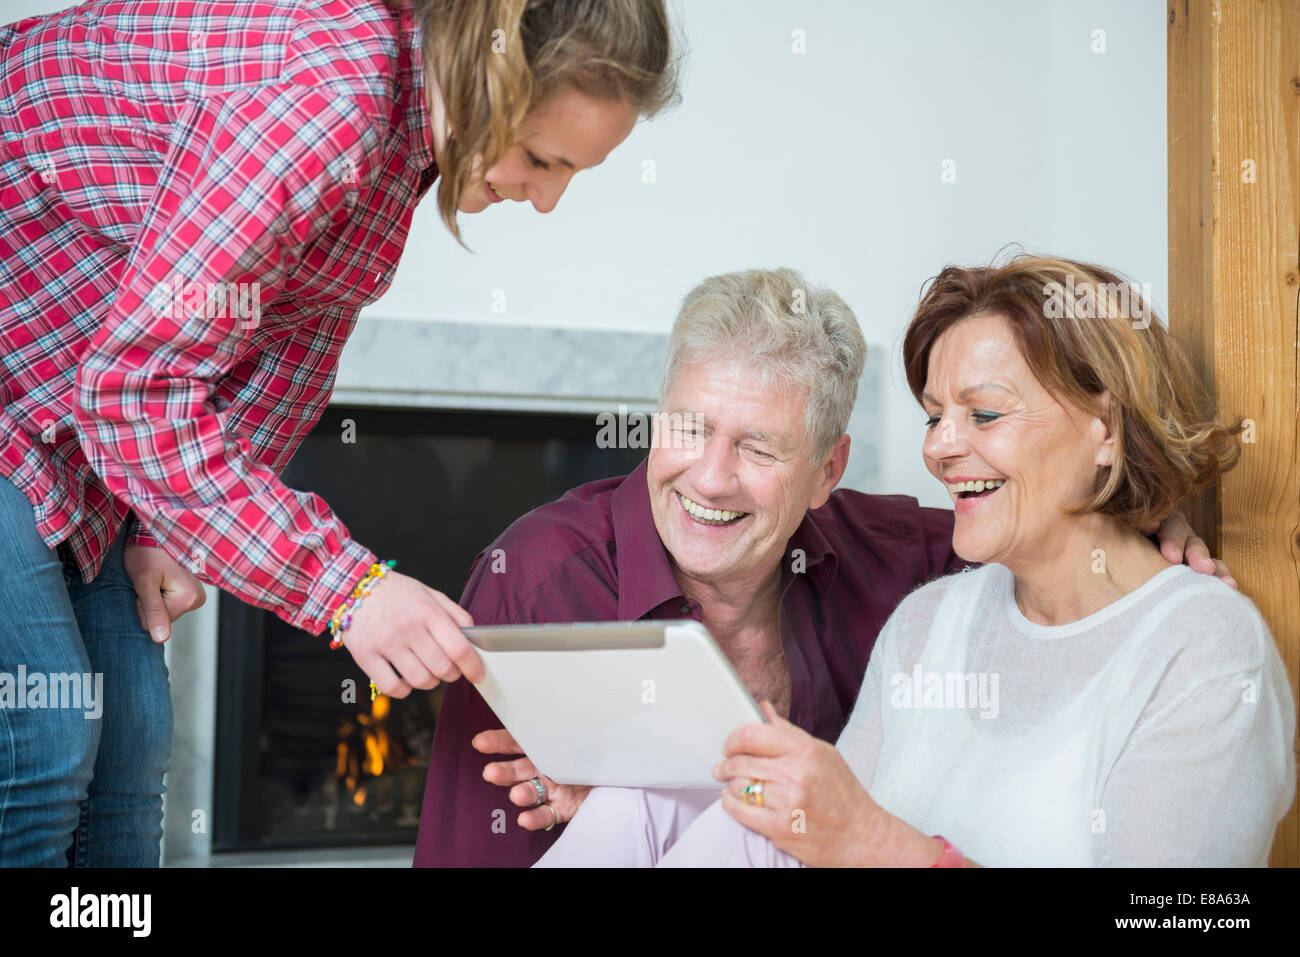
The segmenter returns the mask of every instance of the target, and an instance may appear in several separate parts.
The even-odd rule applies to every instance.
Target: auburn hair
[[[1242,419],[1229,426],[1214,418],[1212,404],[1191,369],[1185,354],[1134,284],[1099,265],[1022,253],[1001,265],[972,268],[948,266],[928,283],[904,337],[903,354],[908,384],[918,403],[925,389],[930,352],[942,333],[966,318],[990,314],[1007,320],[1022,355],[1041,384],[1057,398],[1107,422],[1116,443],[1112,466],[1099,468],[1094,492],[1087,500],[1067,509],[1069,515],[1093,512],[1114,516],[1128,526],[1139,527],[1166,517],[1192,490],[1210,485],[1237,462]],[[1099,400],[1103,391],[1111,395],[1107,410]]]

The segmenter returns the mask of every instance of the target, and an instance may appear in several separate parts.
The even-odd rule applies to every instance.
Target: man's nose
[[[713,436],[704,442],[698,458],[691,469],[693,485],[702,493],[717,496],[730,491],[735,482],[737,458],[736,450],[732,443],[719,436]]]

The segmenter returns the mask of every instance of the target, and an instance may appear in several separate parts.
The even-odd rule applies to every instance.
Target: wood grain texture
[[[1212,87],[1209,16],[1188,17],[1185,0],[1171,0],[1168,5],[1167,74],[1168,223],[1169,233],[1169,329],[1184,345],[1209,394],[1214,395],[1213,302],[1212,269],[1213,241],[1213,152],[1211,144]],[[1197,532],[1214,547],[1217,534],[1217,487],[1197,494],[1184,508]]]
[[[1170,329],[1187,345],[1210,386],[1221,418],[1241,416],[1253,423],[1253,442],[1244,442],[1240,463],[1219,482],[1216,510],[1208,498],[1194,518],[1270,625],[1296,695],[1300,690],[1300,268],[1300,0],[1175,0],[1168,5],[1168,100],[1170,272]],[[1279,827],[1271,860],[1275,866],[1300,866],[1300,805],[1297,801]]]

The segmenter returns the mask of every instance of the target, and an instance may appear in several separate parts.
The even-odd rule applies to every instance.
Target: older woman
[[[542,863],[935,866],[1019,865],[1265,865],[1276,826],[1294,797],[1294,704],[1274,642],[1253,604],[1225,584],[1168,562],[1137,528],[1169,513],[1191,489],[1213,483],[1236,459],[1235,433],[1205,414],[1183,358],[1130,285],[1104,269],[1076,262],[1022,256],[1000,267],[944,270],[928,289],[906,335],[904,355],[910,388],[926,412],[923,455],[954,500],[954,551],[983,567],[925,584],[902,601],[881,632],[849,722],[834,749],[788,724],[765,705],[770,723],[738,728],[715,775],[726,784],[721,799],[697,815],[698,795],[597,788]]]

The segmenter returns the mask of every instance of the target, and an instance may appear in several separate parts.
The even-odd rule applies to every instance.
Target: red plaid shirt
[[[321,413],[331,394],[337,359],[362,307],[386,291],[404,245],[414,207],[436,177],[419,51],[419,29],[408,6],[393,14],[378,0],[96,0],[76,8],[0,28],[0,472],[32,499],[39,533],[50,546],[66,540],[86,582],[96,577],[106,551],[128,520],[128,544],[158,544],[209,582],[316,634],[376,556],[356,541],[320,497],[286,488],[277,475]]]

